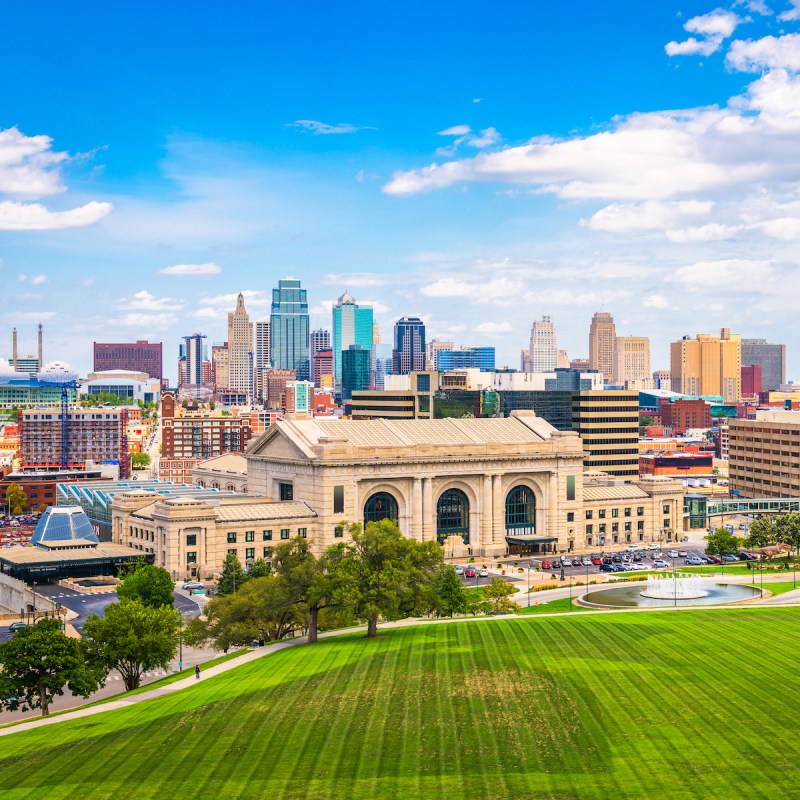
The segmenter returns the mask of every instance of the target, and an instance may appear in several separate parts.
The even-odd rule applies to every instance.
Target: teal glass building
[[[369,390],[371,381],[371,350],[356,345],[351,345],[342,354],[342,370],[341,393],[342,401],[350,400],[354,391]]]
[[[357,345],[370,352],[373,345],[373,310],[371,306],[358,305],[355,299],[346,291],[337,301],[332,310],[333,320],[333,337],[334,377],[336,394],[343,394],[343,354],[353,345]]]
[[[273,289],[270,320],[271,326],[271,355],[273,368],[295,370],[297,380],[310,380],[309,317],[306,290],[301,288],[301,281],[291,278],[280,279],[277,288]]]

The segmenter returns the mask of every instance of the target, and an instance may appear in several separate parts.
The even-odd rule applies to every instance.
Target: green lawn
[[[531,595],[530,606],[525,605],[525,600],[520,601],[521,609],[519,613],[523,615],[545,613],[576,612],[590,610],[584,607],[572,604],[569,597],[557,599],[546,602],[539,599],[534,595]],[[537,607],[537,598],[539,603]]]
[[[795,798],[798,794],[800,754],[793,698],[797,696],[796,642],[800,639],[800,611],[751,607],[724,611],[706,610],[474,621],[384,631],[373,642],[354,634],[288,650],[241,667],[173,695],[93,717],[3,737],[0,764],[0,791],[5,800],[16,798],[170,799],[303,798],[310,800],[378,798],[589,799]]]

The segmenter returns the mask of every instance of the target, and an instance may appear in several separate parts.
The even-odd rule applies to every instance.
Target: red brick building
[[[659,414],[663,427],[671,429],[674,435],[686,434],[686,430],[710,428],[712,424],[710,405],[704,400],[677,399],[672,401],[662,397],[659,401]]]
[[[742,397],[749,398],[757,396],[762,392],[762,371],[761,366],[754,364],[755,365],[743,366],[741,369],[741,375]]]
[[[150,343],[146,340],[140,340],[133,343],[102,343],[94,342],[94,371],[126,370],[145,373],[153,378],[162,379],[162,343]]]

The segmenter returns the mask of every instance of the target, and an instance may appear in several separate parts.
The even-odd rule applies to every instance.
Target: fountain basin
[[[667,597],[650,597],[643,594],[648,590],[641,586],[627,586],[591,591],[583,595],[578,601],[581,605],[600,608],[658,608],[729,604],[749,600],[760,595],[759,588],[746,584],[725,584],[708,581],[703,587],[703,594],[699,596],[679,597],[671,595]]]

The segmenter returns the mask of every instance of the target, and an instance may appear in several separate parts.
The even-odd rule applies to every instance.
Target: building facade
[[[777,391],[786,381],[786,344],[770,344],[764,339],[741,339],[741,363],[742,367],[757,365],[761,370],[762,389],[766,391]]]
[[[281,370],[294,370],[297,380],[308,380],[310,376],[309,323],[307,291],[301,288],[301,281],[291,278],[280,279],[277,288],[273,289],[270,321],[271,327],[271,351],[273,368]]]
[[[532,325],[529,345],[528,368],[522,371],[538,373],[554,371],[558,364],[558,351],[556,331],[550,317],[544,315],[541,320],[534,321]]]
[[[253,390],[252,397],[263,399],[265,394],[265,389],[263,378],[266,371],[271,368],[271,344],[270,323],[268,319],[264,321],[255,321],[253,325],[254,335],[253,374]]]
[[[694,339],[687,336],[680,340],[671,344],[671,385],[672,391],[694,396],[709,395],[721,395],[726,402],[737,402],[741,397],[741,340],[739,334],[731,334],[729,329],[723,327],[719,337],[701,333]]]
[[[315,386],[322,388],[325,384],[330,382],[323,379],[323,376],[330,376],[331,380],[333,376],[333,353],[332,349],[320,349],[313,354],[312,359],[312,367],[313,371],[312,378]]]
[[[254,358],[253,329],[245,305],[243,295],[239,293],[237,299],[235,311],[228,313],[229,384],[228,388],[252,397],[254,392],[253,380]]]
[[[214,375],[214,387],[216,391],[229,389],[229,355],[228,342],[212,345],[212,363]]]
[[[589,340],[589,354],[590,367],[603,373],[605,382],[609,383],[613,381],[616,334],[614,319],[609,312],[596,312],[593,316],[590,327]]]
[[[266,396],[265,400],[267,408],[274,410],[280,410],[284,408],[286,387],[288,382],[297,380],[298,377],[294,370],[286,369],[272,369],[267,372],[266,379]]]
[[[346,291],[337,301],[332,310],[333,334],[334,376],[336,392],[341,394],[343,389],[343,354],[353,345],[360,347],[369,354],[373,345],[373,310],[371,306],[358,305],[355,299]],[[370,384],[368,379],[366,386],[357,388],[368,388]]]
[[[199,386],[204,386],[204,375],[203,366],[204,362],[205,334],[196,333],[191,335],[185,336],[180,359],[178,387],[186,385]]]
[[[93,343],[94,361],[93,371],[98,372],[125,370],[140,373],[146,373],[147,376],[161,380],[163,376],[163,368],[162,364],[163,350],[162,343],[151,343],[146,340],[138,340],[132,343]]]
[[[407,374],[411,372],[425,370],[426,349],[425,326],[421,319],[414,317],[403,317],[395,323],[394,332],[394,346],[392,354],[393,364],[393,373],[398,374]]]
[[[437,369],[437,354],[441,351],[449,351],[454,349],[454,342],[442,340],[438,338],[434,338],[427,343],[426,352],[426,369],[431,370]]]
[[[671,430],[672,435],[684,435],[687,431],[712,428],[711,405],[704,400],[680,398],[675,399],[661,398],[659,402],[659,415],[663,426]]]
[[[495,347],[462,347],[456,350],[439,350],[436,355],[435,369],[440,372],[461,369],[474,368],[484,371],[493,371],[495,367]]]
[[[371,349],[367,349],[357,343],[349,346],[341,355],[341,370],[340,389],[342,401],[351,400],[354,391],[369,390],[371,383]]]
[[[616,337],[614,348],[613,371],[613,382],[627,388],[628,383],[634,383],[638,386],[651,381],[650,352],[650,342],[648,337],[624,336],[626,337]]]

